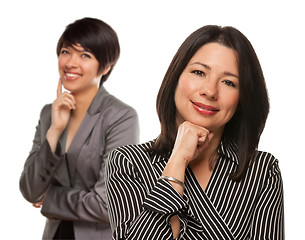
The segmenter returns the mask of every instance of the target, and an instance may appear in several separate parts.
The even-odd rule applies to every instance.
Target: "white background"
[[[271,111],[259,146],[261,150],[268,151],[278,157],[284,183],[286,239],[299,239],[303,236],[304,220],[304,161],[304,138],[305,130],[304,97],[305,93],[304,64],[305,45],[303,5],[301,1],[218,1],[212,0],[191,1],[172,1],[168,0],[156,1],[117,1],[113,0],[85,1],[15,1],[1,1],[0,6],[1,85],[0,104],[1,163],[0,174],[1,194],[0,203],[1,235],[11,239],[41,239],[45,220],[37,209],[24,200],[20,192],[18,183],[24,162],[30,150],[35,129],[42,106],[53,101],[55,97],[58,78],[56,50],[57,41],[67,24],[85,16],[100,18],[112,26],[118,34],[121,46],[121,56],[105,87],[110,92],[136,109],[140,118],[141,142],[155,138],[159,132],[159,124],[155,109],[155,101],[158,90],[169,63],[180,45],[188,35],[198,28],[206,24],[229,25],[236,27],[246,35],[254,46],[263,68],[271,102]]]

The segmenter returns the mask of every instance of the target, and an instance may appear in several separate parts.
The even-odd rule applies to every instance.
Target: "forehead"
[[[238,64],[237,55],[236,51],[230,48],[218,43],[208,43],[199,48],[195,54],[193,56],[189,62],[189,65],[194,63],[197,62],[211,67],[226,68],[237,73],[238,71]]]

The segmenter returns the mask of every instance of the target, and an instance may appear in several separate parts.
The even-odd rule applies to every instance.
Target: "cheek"
[[[187,97],[188,90],[186,86],[179,80],[178,84],[176,88],[175,95],[175,100],[176,106],[178,110],[181,110],[181,107],[182,109],[185,103],[185,101]]]
[[[65,62],[63,58],[61,57],[59,57],[58,60],[58,67],[59,69],[63,69],[65,65]]]
[[[83,65],[84,72],[85,70],[86,72],[91,74],[93,76],[98,76],[98,65],[94,64],[85,64],[87,65]]]
[[[176,87],[176,91],[182,98],[183,96],[185,97],[189,96],[194,92],[196,88],[195,84],[186,77],[181,76],[178,82],[177,89]]]
[[[232,114],[234,114],[238,105],[239,101],[239,95],[237,92],[236,94],[232,94],[229,96],[228,97],[227,106],[230,112],[231,110]]]

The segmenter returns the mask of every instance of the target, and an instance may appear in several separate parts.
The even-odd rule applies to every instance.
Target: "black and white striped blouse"
[[[233,172],[238,164],[237,156],[230,147],[222,147],[223,155],[217,162],[205,192],[200,186],[190,167],[186,168],[185,183],[186,188],[183,197],[177,192],[167,180],[157,180],[161,175],[168,159],[159,156],[151,157],[147,150],[154,141],[143,144],[120,147],[111,153],[106,168],[106,188],[108,199],[110,220],[114,239],[165,240],[173,238],[172,232],[169,220],[172,215],[178,214],[181,224],[179,239],[208,239],[213,240],[238,239],[284,239],[283,187],[278,162],[271,154],[264,152],[258,152],[256,160],[249,168],[244,179],[238,183],[229,179],[229,173]]]

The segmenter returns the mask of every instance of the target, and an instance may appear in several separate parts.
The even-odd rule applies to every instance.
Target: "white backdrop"
[[[1,59],[0,130],[1,167],[0,172],[1,201],[0,207],[1,235],[6,236],[12,235],[11,239],[40,239],[45,221],[38,209],[33,208],[21,195],[18,183],[24,162],[30,150],[40,110],[44,104],[52,102],[55,97],[58,78],[56,50],[56,43],[66,25],[82,17],[96,17],[105,21],[113,27],[118,34],[121,46],[121,56],[106,85],[107,90],[136,109],[140,120],[141,142],[155,138],[159,132],[159,124],[155,109],[155,100],[161,82],[168,66],[178,47],[191,32],[206,24],[231,25],[242,31],[252,43],[260,60],[265,75],[271,103],[271,110],[266,127],[261,139],[260,149],[271,152],[279,159],[284,184],[286,239],[299,239],[303,234],[304,222],[303,217],[305,213],[303,195],[305,158],[303,151],[305,128],[304,99],[305,89],[304,66],[305,43],[304,24],[305,20],[301,2],[296,0],[284,1],[211,1],[176,0],[148,1],[140,0],[102,1],[69,1],[33,1],[12,0],[0,2]]]

